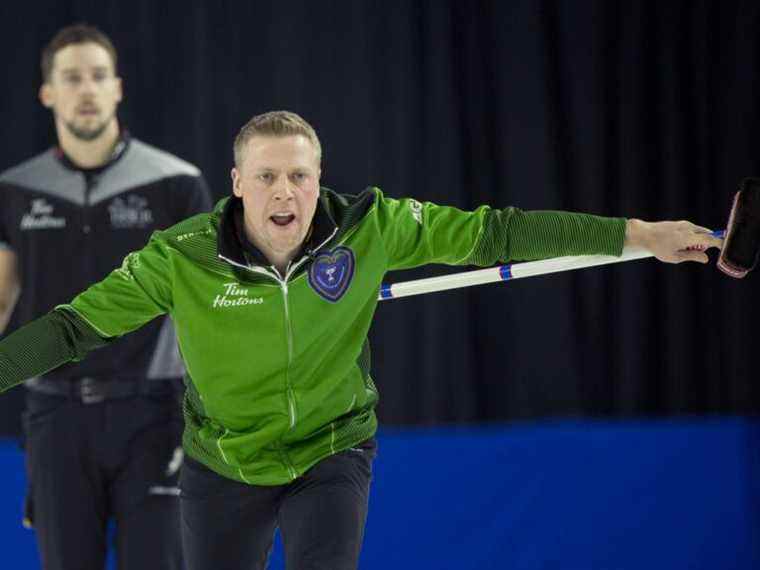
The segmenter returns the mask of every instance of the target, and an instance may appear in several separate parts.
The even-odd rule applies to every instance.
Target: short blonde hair
[[[320,142],[315,130],[307,121],[295,113],[288,111],[271,111],[253,117],[243,126],[234,140],[233,149],[235,165],[239,170],[243,161],[243,152],[248,141],[255,136],[266,136],[281,137],[297,135],[305,136],[312,144],[316,150],[318,163],[321,163],[322,150]]]

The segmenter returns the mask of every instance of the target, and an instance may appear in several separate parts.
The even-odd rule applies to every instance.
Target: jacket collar
[[[230,196],[226,201],[219,205],[221,212],[218,225],[217,252],[219,257],[240,266],[248,267],[252,265],[267,266],[272,265],[260,250],[253,245],[247,237],[244,231],[243,206],[242,200],[235,196]],[[313,220],[310,234],[296,258],[306,255],[312,257],[329,242],[337,232],[338,227],[327,209],[325,194],[321,192]]]
[[[68,157],[60,146],[54,147],[54,155],[65,168],[86,173],[91,173],[95,174],[107,169],[123,157],[130,146],[131,141],[131,137],[129,133],[126,129],[122,129],[110,156],[104,164],[95,168],[87,169],[78,166]]]

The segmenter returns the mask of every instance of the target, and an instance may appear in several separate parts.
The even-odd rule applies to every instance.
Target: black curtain
[[[52,119],[37,101],[39,49],[61,25],[83,20],[101,26],[117,44],[126,96],[119,115],[134,135],[194,162],[203,169],[217,197],[228,194],[232,139],[241,125],[254,114],[276,108],[295,110],[316,125],[324,146],[323,184],[342,192],[355,193],[367,185],[379,185],[388,194],[472,208],[484,203],[528,209],[563,209],[648,219],[688,219],[716,229],[725,225],[731,198],[741,177],[760,173],[755,134],[760,123],[758,73],[760,5],[752,1],[460,1],[362,0],[243,2],[63,1],[4,3],[0,9],[0,71],[4,76],[0,170],[19,162],[53,142]],[[750,363],[760,311],[757,274],[736,282],[710,266],[667,266],[650,260],[381,303],[372,334],[375,379],[381,390],[380,419],[386,424],[423,424],[506,420],[571,415],[598,416],[755,413],[760,409],[760,390]],[[0,411],[7,433],[15,430],[21,390],[0,397]],[[392,282],[447,272],[444,267],[388,275]]]

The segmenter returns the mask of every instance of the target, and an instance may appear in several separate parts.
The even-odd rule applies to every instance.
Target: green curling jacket
[[[385,272],[433,263],[486,266],[501,262],[586,254],[621,255],[625,233],[625,220],[564,212],[526,212],[515,208],[495,209],[485,206],[471,212],[412,200],[387,198],[375,187],[356,195],[342,195],[322,188],[311,236],[300,257],[292,261],[283,277],[261,255],[242,242],[237,226],[243,203],[233,197],[222,199],[211,213],[198,215],[154,235],[144,248],[127,256],[122,266],[80,295],[0,342],[0,390],[73,359],[82,359],[89,350],[136,329],[160,315],[171,315],[187,370],[184,445],[186,453],[221,475],[249,484],[276,485],[292,481],[322,459],[364,441],[375,433],[378,395],[370,375],[370,351],[367,337]]]

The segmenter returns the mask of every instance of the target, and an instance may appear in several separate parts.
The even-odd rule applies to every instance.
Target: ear
[[[233,194],[238,197],[242,199],[242,190],[240,186],[241,178],[240,173],[236,167],[232,167],[230,175],[231,174]]]
[[[321,187],[321,176],[322,172],[321,167],[317,169],[315,184],[318,193]]]
[[[116,84],[117,98],[117,102],[120,103],[123,99],[123,87],[122,78],[117,76],[118,77],[115,77]]]
[[[54,100],[54,96],[52,87],[46,82],[41,85],[39,90],[38,95],[40,101],[43,106],[49,109],[53,107]]]

